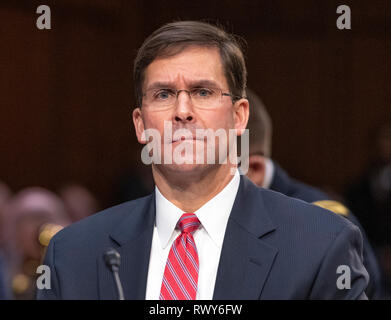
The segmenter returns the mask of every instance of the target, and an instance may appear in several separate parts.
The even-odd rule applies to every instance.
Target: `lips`
[[[172,140],[172,144],[173,143],[181,141],[191,141],[200,140],[195,137],[189,136],[191,137],[185,137],[183,136]]]
[[[196,139],[192,136],[184,137],[186,136],[182,136],[180,137],[172,140],[175,141],[173,142],[188,140],[194,140]]]
[[[172,138],[171,143],[179,142],[184,141],[194,141],[198,140],[202,141],[205,139],[201,138],[203,139],[196,138],[198,137],[194,134],[185,134],[178,136],[180,137],[175,137],[175,132],[173,135],[173,140]]]

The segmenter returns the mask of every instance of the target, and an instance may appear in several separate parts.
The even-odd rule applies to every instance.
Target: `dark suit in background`
[[[271,182],[270,189],[284,194],[291,197],[303,200],[310,203],[330,199],[330,197],[323,192],[313,187],[296,180],[290,177],[277,163],[273,162],[274,166],[274,174]],[[366,291],[367,296],[371,299],[377,299],[382,298],[383,294],[382,289],[382,280],[381,271],[377,261],[377,258],[372,247],[369,242],[363,228],[355,216],[350,211],[343,215],[343,216],[354,224],[359,227],[363,237],[363,251],[364,265],[370,275],[370,279],[368,287]]]
[[[366,299],[365,290],[368,283],[368,275],[362,263],[362,240],[360,230],[347,220],[308,203],[288,197],[276,192],[259,188],[242,175],[238,192],[228,222],[221,254],[213,298],[218,299]],[[51,268],[51,290],[38,290],[38,299],[117,299],[113,276],[102,259],[106,248],[113,247],[121,254],[121,264],[119,272],[122,282],[126,299],[145,299],[151,243],[155,219],[155,198],[154,194],[110,208],[74,224],[62,230],[51,240],[44,263]],[[351,270],[351,289],[338,289],[336,283],[339,275],[336,271],[339,265],[348,265]]]
[[[5,269],[1,254],[0,252],[0,300],[4,300],[9,298],[7,292],[8,291],[7,289],[5,277]]]

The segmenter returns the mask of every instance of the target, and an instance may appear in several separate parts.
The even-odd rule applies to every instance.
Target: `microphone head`
[[[113,267],[119,268],[120,264],[120,255],[115,249],[111,248],[104,253],[104,260],[107,266],[111,269],[113,269]]]

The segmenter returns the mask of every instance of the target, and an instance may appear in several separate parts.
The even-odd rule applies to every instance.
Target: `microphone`
[[[118,271],[119,271],[120,261],[120,255],[115,249],[111,248],[105,252],[103,257],[106,264],[111,271],[112,271],[116,285],[119,300],[124,300],[123,288],[122,287]]]

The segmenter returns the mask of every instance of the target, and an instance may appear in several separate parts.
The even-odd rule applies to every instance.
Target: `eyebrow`
[[[189,88],[206,87],[212,87],[219,88],[219,86],[215,81],[209,80],[198,80],[194,81],[190,81],[188,85]],[[146,90],[157,89],[176,89],[175,85],[171,82],[157,81],[158,82],[154,82],[147,87]]]
[[[147,90],[156,89],[160,89],[164,88],[171,89],[175,89],[175,87],[172,83],[168,82],[164,82],[156,81],[158,82],[154,82],[146,88],[146,92]]]

